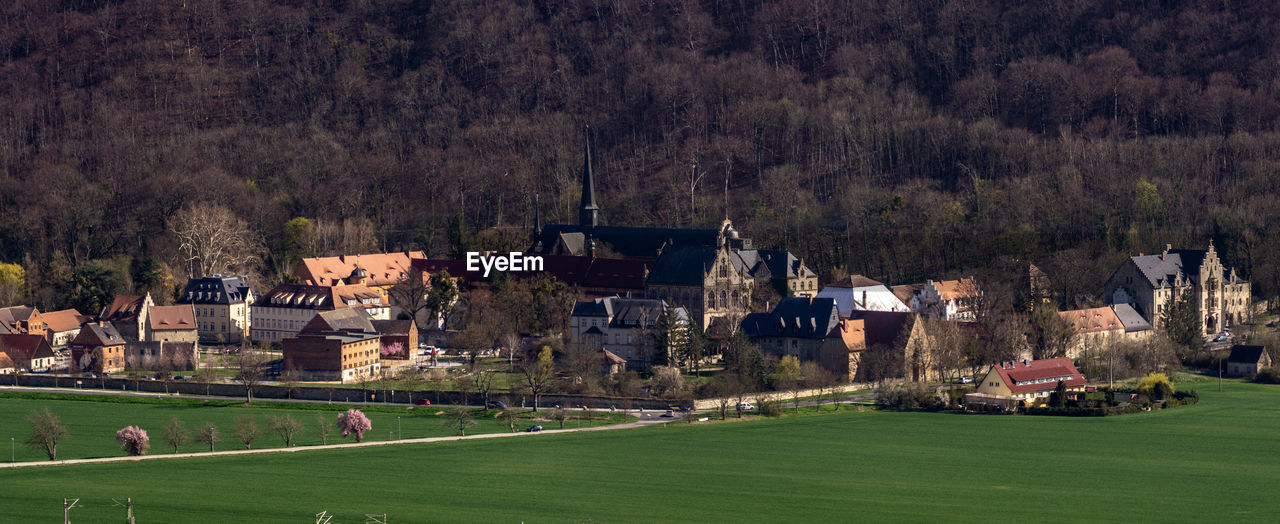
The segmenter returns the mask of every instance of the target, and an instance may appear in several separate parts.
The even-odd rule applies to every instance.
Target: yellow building
[[[993,366],[977,385],[975,393],[995,398],[1010,398],[1026,402],[1030,402],[1042,397],[1048,397],[1057,387],[1058,382],[1063,382],[1068,392],[1080,392],[1085,390],[1086,380],[1069,358],[1054,358],[1042,360],[1003,362]]]

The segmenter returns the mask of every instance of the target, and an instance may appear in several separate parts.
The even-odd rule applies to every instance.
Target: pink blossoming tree
[[[126,426],[118,431],[116,439],[124,451],[132,455],[142,455],[146,453],[149,448],[149,438],[146,431],[136,426]]]
[[[360,410],[354,409],[350,409],[346,412],[338,415],[338,424],[343,437],[354,434],[357,442],[362,441],[364,432],[371,429],[371,422]]]

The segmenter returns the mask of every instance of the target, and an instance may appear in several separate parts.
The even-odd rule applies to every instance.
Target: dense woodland
[[[727,215],[760,246],[789,248],[825,276],[859,272],[894,283],[967,274],[991,275],[1032,261],[1047,271],[1066,308],[1097,303],[1102,283],[1122,257],[1170,245],[1203,248],[1210,239],[1263,299],[1280,293],[1280,228],[1268,228],[1280,212],[1280,5],[1272,2],[921,0],[652,2],[610,1],[511,2],[176,0],[72,1],[10,0],[0,8],[0,259],[25,268],[25,291],[42,309],[73,305],[92,310],[95,298],[116,289],[172,290],[189,272],[173,229],[174,217],[197,204],[232,210],[259,246],[254,282],[269,286],[301,256],[358,250],[425,249],[431,256],[516,241],[532,227],[536,194],[549,221],[573,221],[578,198],[583,124],[591,124],[603,223],[708,228]]]

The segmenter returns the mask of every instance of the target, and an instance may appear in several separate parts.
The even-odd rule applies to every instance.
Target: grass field
[[[254,448],[283,447],[283,439],[268,428],[267,416],[290,415],[303,424],[303,429],[295,436],[294,446],[316,445],[321,443],[314,430],[321,418],[336,429],[336,415],[350,407],[361,408],[372,423],[372,428],[365,436],[366,440],[386,440],[396,438],[395,432],[404,431],[400,438],[415,438],[454,435],[456,430],[442,426],[443,416],[436,416],[442,408],[428,407],[359,406],[258,402],[252,407],[244,407],[236,401],[208,401],[149,397],[139,398],[106,397],[113,400],[130,400],[134,402],[105,402],[103,397],[86,396],[81,400],[30,399],[21,397],[77,398],[71,395],[0,394],[0,439],[16,438],[17,444],[14,452],[17,461],[47,461],[47,455],[22,445],[30,430],[24,418],[32,411],[47,408],[60,417],[71,436],[58,446],[58,459],[108,457],[125,455],[114,440],[116,430],[128,425],[136,425],[149,432],[152,454],[173,453],[173,448],[163,441],[164,428],[173,416],[179,418],[190,430],[209,422],[218,426],[222,441],[215,446],[219,450],[243,449],[243,444],[236,442],[232,432],[236,417],[252,416],[264,434],[252,444]],[[505,422],[491,417],[478,416],[476,421],[479,425],[468,430],[468,434],[510,431]],[[179,447],[180,452],[208,452],[207,445],[193,442]],[[328,439],[329,444],[352,441],[334,433]],[[527,419],[521,422],[520,429],[533,423]],[[566,427],[572,427],[581,421],[566,421]],[[10,455],[1,453],[3,460],[8,460]]]
[[[1274,482],[1280,475],[1280,454],[1274,452],[1280,429],[1280,388],[1229,382],[1222,394],[1210,383],[1197,384],[1203,402],[1194,406],[1106,419],[870,412],[688,426],[681,424],[632,430],[273,455],[11,470],[0,470],[0,513],[13,522],[52,521],[60,515],[62,497],[79,497],[85,506],[72,511],[72,520],[96,522],[120,518],[124,509],[111,507],[111,498],[133,497],[139,522],[308,522],[321,510],[335,516],[333,522],[363,522],[366,514],[387,514],[391,522],[778,521],[825,522],[856,521],[1274,521]]]

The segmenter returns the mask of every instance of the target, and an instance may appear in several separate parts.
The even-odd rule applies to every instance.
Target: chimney
[[[865,289],[862,293],[862,306],[867,309],[867,299],[868,293]]]

